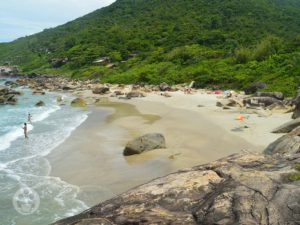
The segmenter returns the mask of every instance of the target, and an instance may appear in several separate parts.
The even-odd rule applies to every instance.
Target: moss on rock
[[[87,104],[85,100],[81,98],[77,98],[73,100],[72,99],[71,106],[76,107],[83,107],[87,106]]]

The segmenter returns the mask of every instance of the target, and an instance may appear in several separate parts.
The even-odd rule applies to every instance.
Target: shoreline
[[[86,113],[80,109],[73,108],[67,104],[57,104],[56,99],[58,94],[65,99],[65,103],[69,101],[69,95],[55,92],[50,93],[46,91],[42,94],[38,95],[34,95],[32,90],[27,87],[16,87],[11,92],[19,92],[23,94],[19,96],[17,105],[5,105],[1,106],[1,115],[3,118],[1,125],[2,130],[1,134],[0,155],[0,164],[1,176],[0,183],[4,185],[5,189],[2,188],[0,199],[4,206],[0,214],[3,224],[10,224],[10,223],[27,225],[40,224],[48,224],[59,218],[69,216],[73,213],[78,213],[88,207],[82,202],[75,198],[79,189],[75,186],[65,182],[58,177],[53,177],[49,176],[51,166],[46,157],[50,152],[62,143],[72,132],[78,126],[87,118]],[[31,216],[24,216],[16,205],[12,204],[18,189],[22,191],[25,187],[34,190],[40,197],[40,205],[38,214],[34,214]],[[21,124],[27,121],[27,114],[30,112],[32,116],[32,123],[28,123],[28,139],[24,138]],[[45,104],[41,107],[36,107],[36,103],[41,101]],[[3,92],[6,92],[7,88],[1,85]],[[4,85],[5,80],[0,83]]]
[[[151,94],[146,97],[128,100],[121,100],[113,98],[109,98],[89,107],[92,112],[84,123],[75,130],[67,140],[47,156],[52,166],[51,176],[57,176],[69,183],[81,187],[82,193],[81,200],[87,201],[90,206],[111,198],[155,178],[163,176],[178,170],[214,161],[232,154],[242,152],[260,152],[271,142],[281,136],[280,134],[265,134],[266,130],[270,130],[269,124],[273,124],[273,129],[290,119],[289,114],[276,114],[267,118],[260,118],[256,116],[251,116],[248,126],[255,126],[256,132],[246,130],[239,132],[234,132],[229,129],[240,124],[234,119],[239,112],[219,110],[215,105],[216,96],[198,93],[193,95],[186,95],[179,92],[174,94],[172,98],[166,98],[156,94]],[[127,142],[138,136],[150,132],[160,132],[166,137],[167,149],[159,149],[128,157],[123,156],[122,151]],[[80,96],[88,101],[98,96],[88,91],[78,92],[73,95]],[[204,107],[198,107],[197,104],[204,104]],[[184,102],[181,106],[178,102]],[[262,133],[263,138],[259,139]],[[265,146],[261,143],[265,141]]]
[[[44,158],[50,162],[51,168],[49,176],[71,185],[75,188],[74,199],[85,203],[85,207],[90,207],[110,199],[157,178],[180,171],[184,171],[194,166],[210,163],[237,153],[250,154],[260,153],[271,143],[283,134],[271,134],[271,130],[290,120],[290,113],[282,113],[292,109],[288,99],[284,102],[282,101],[283,106],[274,110],[267,107],[256,106],[250,107],[243,101],[243,106],[217,107],[216,102],[224,100],[224,95],[217,94],[208,90],[198,90],[192,89],[191,93],[187,93],[178,86],[172,87],[171,91],[158,91],[155,86],[139,86],[107,85],[103,86],[90,82],[69,81],[59,78],[44,78],[35,80],[21,79],[10,84],[14,86],[28,86],[33,92],[42,94],[45,90],[54,92],[60,95],[68,94],[72,97],[68,101],[56,99],[58,105],[69,105],[71,100],[77,98],[88,106],[78,110],[89,110],[87,119],[76,128],[64,142],[54,149]],[[127,157],[123,157],[123,149],[127,142],[141,135],[152,132],[161,133],[166,137],[167,149],[158,149],[141,154]],[[247,99],[248,96],[241,93],[228,100],[234,100],[234,98]],[[129,93],[136,96],[128,97]],[[239,121],[240,116],[245,118]],[[101,91],[109,89],[105,93]]]

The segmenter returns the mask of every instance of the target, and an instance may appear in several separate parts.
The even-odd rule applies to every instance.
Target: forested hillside
[[[96,11],[83,17],[56,28],[46,30],[38,34],[22,38],[10,43],[0,43],[0,63],[11,62],[20,66],[25,73],[33,72],[52,73],[69,75],[78,78],[92,78],[99,79],[104,82],[133,83],[141,82],[148,83],[155,83],[166,82],[170,84],[188,82],[195,79],[197,87],[212,86],[222,88],[233,88],[240,89],[254,81],[261,80],[267,83],[270,90],[282,91],[289,95],[293,94],[300,83],[300,0],[119,0],[110,6]],[[102,57],[109,57],[110,64],[97,65],[93,62]]]

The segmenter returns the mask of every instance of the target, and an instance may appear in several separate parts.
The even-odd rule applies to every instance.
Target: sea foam
[[[23,126],[23,124],[18,125],[20,126],[15,126],[10,129],[10,131],[2,136],[0,136],[0,151],[4,150],[10,147],[11,146],[11,142],[15,141],[16,139],[21,137],[24,136],[24,132],[22,128]],[[54,106],[54,107],[47,110],[38,115],[36,118],[34,118],[33,122],[38,122],[43,120],[47,118],[52,113],[60,109],[60,107],[58,106]],[[34,126],[32,124],[28,124],[28,133],[33,130]]]

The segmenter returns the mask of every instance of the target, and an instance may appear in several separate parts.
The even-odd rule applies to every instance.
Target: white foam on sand
[[[54,106],[54,107],[38,115],[34,118],[33,117],[33,122],[37,122],[42,121],[49,117],[51,113],[52,113],[60,109],[62,107],[56,106]]]
[[[51,141],[47,141],[46,148],[44,148],[44,151],[40,152],[39,153],[40,156],[45,156],[49,154],[53,149],[57,147],[65,141],[77,127],[81,125],[88,117],[88,115],[86,114],[81,114],[74,118],[72,118],[73,124],[72,122],[72,126],[65,126],[64,123],[61,123],[60,126],[59,131],[55,132],[55,130],[51,135],[50,132],[44,140],[53,140]],[[69,119],[71,118],[67,118],[65,119]]]
[[[37,157],[43,157],[47,155],[54,149],[64,142],[78,126],[80,126],[88,117],[88,113],[84,114],[78,114],[71,118],[67,117],[61,120],[59,126],[54,130],[38,134],[35,134],[30,137],[28,141],[33,144],[23,146],[23,150],[25,150],[30,155],[23,156],[9,161],[5,163],[0,164],[0,168],[5,168],[10,165],[14,164],[16,165],[25,160],[29,160],[33,159]],[[11,143],[18,138],[24,135],[22,129],[15,128],[13,132],[6,135],[8,139],[5,143],[0,145],[0,149],[4,150],[10,147]],[[33,126],[28,123],[28,131],[33,130]],[[69,124],[67,126],[63,120],[68,120]],[[70,120],[72,122],[70,125]]]

